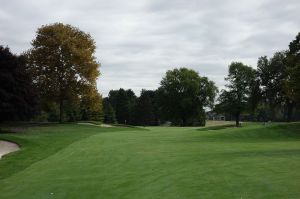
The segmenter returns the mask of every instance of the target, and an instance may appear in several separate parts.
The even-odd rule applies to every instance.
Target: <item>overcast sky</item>
[[[289,44],[300,30],[300,0],[294,0],[194,0],[70,0],[66,1],[60,0],[1,0],[0,11],[0,45],[9,46],[14,53],[20,53],[30,48],[38,27],[42,25],[57,22],[67,23],[77,27],[86,32],[90,33],[96,42],[97,48],[96,56],[101,65],[101,76],[97,82],[99,90],[105,97],[110,89],[132,88],[138,96],[141,89],[154,89],[158,87],[161,79],[167,70],[177,67],[188,67],[196,70],[202,76],[207,76],[219,86],[224,86],[224,78],[227,73],[228,65],[233,61],[241,61],[256,68],[257,57],[264,55],[271,55],[276,51],[287,49]]]

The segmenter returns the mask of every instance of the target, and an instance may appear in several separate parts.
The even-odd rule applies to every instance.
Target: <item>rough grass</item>
[[[22,150],[6,156],[0,162],[0,198],[20,198],[25,199],[30,198],[126,198],[130,199],[157,198],[183,199],[200,198],[252,198],[300,198],[300,124],[277,124],[265,126],[260,124],[246,124],[241,128],[231,128],[231,127],[211,129],[164,127],[149,127],[147,131],[130,128],[101,128],[94,126],[77,125],[73,124],[55,125],[28,128],[23,132],[15,134],[1,134],[0,137],[14,141],[22,146]]]

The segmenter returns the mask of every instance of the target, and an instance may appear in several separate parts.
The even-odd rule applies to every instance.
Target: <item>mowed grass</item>
[[[0,138],[15,141],[21,145],[22,150],[4,157],[0,162],[0,198],[10,199],[55,198],[73,199],[80,198],[102,198],[107,199],[114,198],[118,199],[123,198],[133,199],[154,198],[186,199],[199,198],[236,198],[240,199],[267,198],[300,198],[300,123],[293,124],[275,124],[265,126],[261,124],[246,124],[241,128],[230,128],[227,123],[225,128],[205,128],[150,127],[145,130],[137,128],[103,128],[95,126],[70,124],[35,127],[30,127],[17,134],[1,134]]]

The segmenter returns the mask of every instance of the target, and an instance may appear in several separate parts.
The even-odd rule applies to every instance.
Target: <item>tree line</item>
[[[140,125],[160,125],[166,123],[167,121],[172,122],[173,125],[188,126],[205,125],[205,107],[213,107],[214,102],[217,92],[217,88],[214,83],[206,77],[201,77],[198,73],[193,70],[185,68],[176,69],[167,71],[165,76],[161,82],[161,86],[156,90],[142,90],[138,98],[131,89],[127,90],[122,89],[110,91],[108,97],[103,99],[104,117],[104,122],[109,123],[113,123],[115,122],[123,124]]]
[[[299,107],[300,97],[299,99],[300,87],[300,32],[296,37],[296,39],[290,42],[288,50],[277,52],[271,57],[263,56],[258,59],[256,70],[251,67],[239,62],[233,62],[229,67],[229,73],[226,79],[228,83],[225,90],[224,88],[221,92],[219,98],[214,110],[220,113],[225,113],[236,120],[236,124],[238,127],[241,114],[246,115],[248,120],[257,121],[295,121],[300,119]]]
[[[104,121],[108,123],[115,123],[141,125],[159,125],[169,121],[174,125],[188,126],[199,125],[205,125],[206,116],[204,111],[209,109],[219,114],[224,114],[228,120],[236,120],[236,126],[240,126],[240,120],[267,122],[268,121],[298,121],[300,118],[299,106],[300,98],[300,32],[293,41],[289,45],[289,49],[284,51],[277,52],[271,57],[263,56],[258,58],[257,70],[240,62],[233,62],[229,65],[225,88],[219,92],[215,84],[206,77],[202,77],[195,71],[185,68],[181,68],[167,71],[158,89],[153,91],[147,90],[142,90],[140,97],[137,98],[132,91],[123,89],[110,91],[108,97],[104,99]],[[126,98],[126,93],[130,93],[130,97]],[[121,113],[126,113],[127,117],[123,115]]]
[[[102,120],[102,98],[96,87],[96,80],[100,74],[99,69],[100,64],[96,60],[95,55],[96,46],[94,41],[90,35],[70,25],[65,25],[61,23],[56,23],[40,27],[37,31],[36,37],[31,43],[33,47],[20,55],[16,55],[11,52],[8,47],[0,47],[1,78],[0,95],[1,102],[0,109],[0,121],[22,120],[49,121],[55,121],[98,120]]]
[[[253,121],[291,121],[299,119],[300,51],[300,32],[290,44],[288,50],[277,52],[271,57],[262,56],[258,59],[257,70],[240,62],[233,62],[229,65],[226,80],[226,88],[219,91],[214,82],[195,71],[184,67],[167,71],[156,90],[142,90],[138,98],[131,89],[110,90],[108,97],[102,98],[97,89],[96,82],[100,75],[100,66],[95,57],[96,44],[90,34],[84,32],[73,26],[60,23],[55,23],[40,27],[37,31],[35,39],[31,42],[32,47],[20,55],[13,54],[8,47],[0,46],[0,121],[67,121],[90,120],[103,121],[107,123],[114,123],[134,125],[160,125],[169,123],[180,126],[198,126],[205,125],[207,111],[210,110],[216,113],[226,115],[226,119],[235,120],[238,127],[241,118]]]

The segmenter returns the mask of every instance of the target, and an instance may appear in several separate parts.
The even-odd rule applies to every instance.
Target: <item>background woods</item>
[[[114,123],[136,125],[159,125],[168,123],[181,126],[203,126],[209,115],[216,114],[223,115],[223,119],[236,121],[238,127],[241,120],[260,121],[292,121],[299,120],[300,82],[300,32],[289,45],[287,50],[277,52],[270,58],[263,56],[258,58],[256,69],[239,62],[232,62],[228,68],[228,75],[225,79],[227,83],[224,89],[219,92],[214,82],[203,76],[196,71],[183,67],[167,71],[156,90],[142,90],[139,97],[130,89],[111,90],[103,100],[96,87],[96,81],[100,76],[100,65],[95,56],[96,45],[91,35],[73,26],[60,23],[41,26],[37,31],[36,36],[32,43],[32,48],[19,55],[13,54],[8,47],[0,46],[0,121],[66,121],[93,120],[108,123]]]

